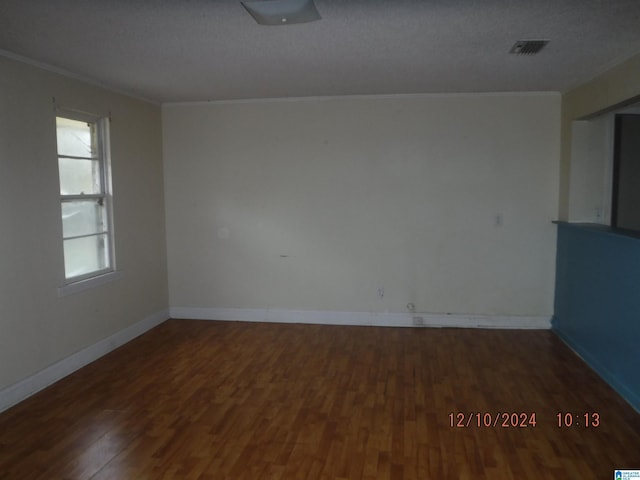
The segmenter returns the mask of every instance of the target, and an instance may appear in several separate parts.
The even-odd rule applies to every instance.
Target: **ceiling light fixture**
[[[284,25],[309,22],[321,19],[313,0],[256,0],[254,1],[242,1],[241,4],[255,20],[258,24],[265,25]]]

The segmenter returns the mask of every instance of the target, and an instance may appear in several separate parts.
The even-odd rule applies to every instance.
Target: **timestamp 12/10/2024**
[[[501,412],[496,413],[488,412],[452,412],[448,414],[450,427],[455,428],[481,427],[492,428],[525,428],[530,427],[534,428],[538,425],[538,420],[536,412]],[[573,412],[558,412],[555,416],[556,420],[555,425],[559,428],[581,427],[586,428],[596,428],[600,426],[601,419],[599,413],[595,412],[571,413]]]

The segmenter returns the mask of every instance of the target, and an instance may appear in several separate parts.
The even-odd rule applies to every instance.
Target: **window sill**
[[[63,297],[84,291],[90,289],[118,280],[124,276],[124,272],[120,270],[111,272],[87,279],[68,284],[58,288],[58,297]]]

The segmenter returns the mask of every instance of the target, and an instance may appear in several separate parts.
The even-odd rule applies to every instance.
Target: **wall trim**
[[[80,74],[40,61],[2,49],[0,49],[0,56],[15,61],[74,80],[87,84],[91,86],[100,88],[115,94],[121,95],[158,106],[161,105],[161,102],[137,94],[131,91],[115,87],[96,79],[96,78]]]
[[[162,107],[176,107],[210,105],[240,105],[245,104],[268,103],[309,102],[345,100],[368,100],[391,99],[414,99],[476,97],[512,97],[549,96],[561,97],[561,93],[556,91],[542,91],[520,92],[501,91],[495,92],[470,92],[411,93],[377,94],[352,94],[317,96],[288,97],[245,98],[235,99],[205,100],[181,101],[171,101],[162,103]]]
[[[460,314],[408,313],[354,312],[293,310],[275,309],[206,308],[197,307],[170,307],[170,318],[185,319],[233,321],[341,325],[362,326],[406,327],[446,327],[469,328],[524,329],[551,329],[551,316],[487,315],[466,315]],[[416,324],[422,318],[422,325]]]
[[[165,309],[151,315],[136,323],[98,342],[75,353],[36,373],[0,391],[0,412],[6,410],[81,368],[123,345],[169,319],[169,310]]]

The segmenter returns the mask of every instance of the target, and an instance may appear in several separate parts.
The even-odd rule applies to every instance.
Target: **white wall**
[[[569,215],[568,220],[572,222],[581,222],[609,224],[611,219],[612,170],[613,160],[613,114],[608,113],[589,120],[574,121],[572,130],[571,167],[569,193]]]
[[[560,143],[560,96],[555,94],[486,94],[324,99],[173,105],[163,106],[163,125],[170,303],[174,307],[317,310],[367,312],[404,312],[407,302],[414,302],[417,312],[444,312],[486,315],[552,315],[556,231],[551,222],[557,216]],[[384,288],[384,298],[378,298],[377,289]]]
[[[167,308],[168,302],[166,269],[161,127],[161,112],[158,106],[129,98],[15,61],[0,57],[0,391],[30,376]],[[112,113],[111,140],[117,263],[124,277],[111,283],[69,296],[58,297],[58,289],[64,282],[64,272],[57,164],[53,96],[59,106],[100,114]]]

